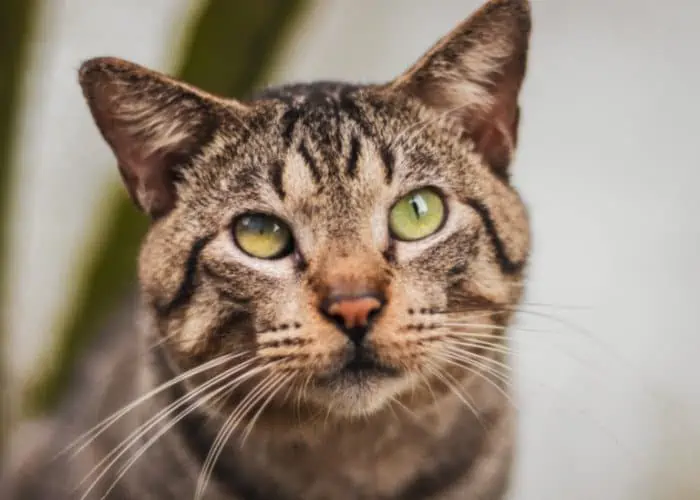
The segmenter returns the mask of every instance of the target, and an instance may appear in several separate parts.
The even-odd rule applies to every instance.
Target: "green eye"
[[[254,257],[265,259],[281,258],[289,254],[293,249],[293,241],[291,232],[285,223],[272,216],[261,214],[249,214],[241,217],[236,221],[233,230],[234,239],[239,247],[246,253]]]
[[[441,226],[445,216],[445,206],[442,197],[431,188],[423,188],[412,192],[397,202],[391,210],[389,220],[390,230],[397,239],[411,241],[422,239],[436,232]]]

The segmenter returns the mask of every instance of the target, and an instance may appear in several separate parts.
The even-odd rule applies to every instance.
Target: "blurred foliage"
[[[13,143],[18,115],[24,63],[32,32],[33,15],[36,5],[35,0],[1,0],[0,5],[0,222],[0,262],[5,264],[8,247],[8,226],[10,203],[10,190],[13,180],[11,165],[13,157]],[[7,372],[4,363],[6,353],[5,349],[7,336],[4,331],[7,325],[6,312],[7,277],[5,273],[7,267],[0,265],[0,446],[3,442],[9,416],[9,402]]]
[[[300,13],[304,11],[309,0],[208,0],[194,23],[177,76],[192,84],[214,93],[227,96],[243,98],[262,82],[277,52]],[[109,313],[134,284],[136,276],[136,258],[140,242],[147,228],[147,218],[135,210],[121,186],[113,202],[109,219],[99,223],[108,227],[101,247],[82,275],[79,296],[69,323],[60,335],[53,363],[28,390],[26,402],[28,412],[33,414],[45,412],[59,400],[72,372],[72,367],[82,348],[104,321]]]

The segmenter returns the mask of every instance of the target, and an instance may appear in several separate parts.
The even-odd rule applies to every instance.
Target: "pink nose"
[[[326,314],[340,322],[346,330],[361,328],[366,329],[369,325],[370,317],[380,311],[382,307],[382,302],[376,297],[368,295],[362,296],[352,296],[340,297],[328,303],[325,309]]]

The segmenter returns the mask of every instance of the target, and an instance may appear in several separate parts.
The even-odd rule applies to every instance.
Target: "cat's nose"
[[[383,306],[383,299],[377,295],[369,294],[363,294],[361,295],[339,296],[329,298],[322,306],[322,310],[325,316],[335,322],[339,329],[349,337],[353,342],[357,343],[361,342],[369,330],[373,319],[379,314]]]

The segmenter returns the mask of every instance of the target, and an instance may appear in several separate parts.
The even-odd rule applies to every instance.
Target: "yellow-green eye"
[[[431,188],[422,188],[410,193],[397,202],[391,210],[389,220],[390,230],[397,239],[409,241],[422,239],[434,233],[441,227],[445,214],[445,206],[442,197]]]
[[[233,230],[234,238],[238,246],[246,253],[252,256],[263,259],[271,259],[280,258],[289,254],[293,249],[293,241],[291,232],[285,223],[272,216],[263,214],[249,214],[241,217],[236,221]]]

